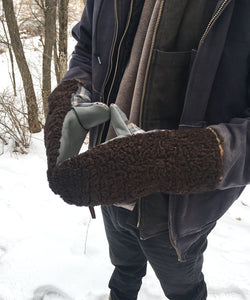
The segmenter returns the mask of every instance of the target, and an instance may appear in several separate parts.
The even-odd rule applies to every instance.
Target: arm
[[[216,125],[210,127],[220,136],[224,152],[223,159],[223,178],[218,187],[220,189],[224,189],[236,187],[244,186],[250,183],[250,108],[248,107],[241,116],[231,119],[229,123],[223,123]],[[250,102],[250,70],[247,78],[248,82],[247,98],[248,106],[249,106]]]
[[[92,65],[92,25],[93,11],[94,1],[87,1],[85,8],[82,15],[81,21],[76,25],[74,27],[72,31],[72,36],[76,39],[77,43],[74,52],[72,53],[72,57],[69,64],[69,69],[65,75],[63,81],[71,79],[77,79],[84,83],[85,87],[89,90],[91,90]]]
[[[114,203],[128,202],[156,191],[173,194],[198,193],[215,189],[221,179],[222,169],[222,163],[220,143],[215,133],[210,129],[163,130],[159,130],[143,133],[141,129],[129,123],[125,116],[115,105],[111,105],[111,121],[117,134],[122,137],[113,140],[66,160],[55,166],[49,166],[49,180],[52,190],[60,195],[67,203],[81,206],[96,205],[110,205]]]

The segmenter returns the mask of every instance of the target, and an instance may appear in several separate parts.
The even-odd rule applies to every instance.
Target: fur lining
[[[57,166],[50,164],[48,173],[51,187],[68,203],[83,206],[108,205],[130,201],[150,194],[156,191],[173,194],[199,193],[214,190],[218,184],[222,174],[222,159],[217,138],[211,130],[205,129],[188,129],[186,130],[168,130],[154,131],[116,139],[87,151],[64,162]]]

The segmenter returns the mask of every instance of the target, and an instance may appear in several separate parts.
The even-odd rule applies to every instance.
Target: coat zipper
[[[116,62],[114,75],[113,78],[109,92],[107,98],[107,105],[109,105],[109,103],[110,97],[115,80],[115,79],[117,72],[118,65],[120,54],[121,46],[125,37],[126,33],[127,33],[128,29],[131,19],[133,7],[133,4],[134,0],[131,0],[129,14],[126,26],[124,32],[120,41],[119,46],[117,52],[117,58]]]
[[[140,113],[139,120],[139,127],[142,127],[142,115],[143,101],[145,94],[146,87],[146,83],[149,71],[151,59],[155,42],[157,30],[159,25],[165,0],[162,0],[160,5],[159,12],[157,18],[156,23],[153,34],[149,56],[146,70],[144,82],[142,98],[141,99]],[[138,215],[137,228],[139,228],[141,224],[141,198],[139,198],[138,201]]]
[[[219,8],[210,21],[200,41],[198,46],[198,50],[199,50],[206,37],[208,34],[208,33],[215,22],[218,18],[228,2],[232,1],[230,0],[224,0],[220,7]]]
[[[129,14],[126,26],[123,34],[120,41],[117,52],[117,57],[116,61],[115,70],[113,78],[109,91],[106,102],[107,105],[109,105],[110,95],[111,94],[117,72],[119,60],[119,57],[122,43],[128,30],[129,25],[131,20],[133,6],[134,0],[131,0]],[[114,52],[115,46],[117,40],[118,30],[118,17],[117,4],[117,0],[115,0],[115,14],[117,26],[115,37],[112,49],[111,61],[110,65],[110,69],[107,77],[106,78],[105,83],[103,87],[101,99],[103,100],[104,98],[104,92],[108,81],[110,77],[110,75],[112,71],[112,60]],[[103,133],[105,125],[106,124],[103,124],[101,129],[97,143],[98,145],[101,141],[101,140]]]
[[[108,81],[112,70],[113,62],[112,58],[113,58],[115,46],[116,44],[118,33],[118,25],[119,27],[118,20],[117,4],[117,0],[114,0],[115,11],[116,29],[115,35],[113,41],[111,53],[110,58],[110,65],[109,72],[108,72],[106,77],[105,80],[102,90],[101,96],[101,100],[105,99],[104,98],[104,92]]]
[[[118,35],[118,31],[119,25],[117,7],[117,0],[114,0],[115,11],[116,29],[113,41],[110,58],[110,64],[109,70],[106,76],[103,86],[100,98],[100,101],[103,102],[104,98],[104,94],[106,86],[111,74],[113,66],[113,59],[114,51]],[[100,144],[101,139],[105,125],[106,124],[102,124],[100,133],[99,133],[96,144]]]
[[[95,40],[95,44],[94,42],[95,47],[94,51],[94,55],[97,59],[99,63],[100,64],[101,64],[101,60],[99,50],[97,45],[98,39],[97,32],[98,32],[97,30],[100,16],[102,9],[102,8],[104,1],[102,0],[100,6],[99,10],[98,11],[96,22],[95,29],[95,35],[94,33]]]

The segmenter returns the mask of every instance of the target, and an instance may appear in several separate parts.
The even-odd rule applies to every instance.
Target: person
[[[115,1],[88,0],[80,22],[72,29],[73,36],[77,41],[68,70],[60,84],[49,97],[49,112],[45,127],[45,142],[48,159],[48,178],[50,187],[68,203],[83,206],[89,206],[94,216],[94,205],[102,205],[103,218],[110,250],[110,259],[115,268],[109,283],[111,300],[136,300],[149,261],[167,298],[174,300],[202,300],[207,298],[207,289],[202,270],[204,252],[207,246],[207,237],[219,219],[239,196],[250,180],[250,108],[250,2],[246,0],[145,0]],[[90,131],[89,150],[78,155],[79,146],[74,149],[74,138],[81,132],[84,137]],[[71,125],[64,120],[71,118]],[[101,105],[103,111],[96,112]]]

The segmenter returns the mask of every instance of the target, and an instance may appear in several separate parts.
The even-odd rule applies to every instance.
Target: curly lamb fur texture
[[[65,117],[67,113],[71,108],[71,98],[72,94],[76,92],[78,88],[79,81],[75,80],[67,80],[69,81],[64,81],[58,85],[58,86],[50,95],[48,100],[49,110],[46,121],[44,131],[46,152],[47,156],[48,166],[47,176],[49,181],[50,187],[55,193],[60,193],[60,187],[58,191],[57,188],[50,179],[52,176],[53,170],[56,165],[56,161],[59,154],[60,142],[61,135],[63,123]]]
[[[186,130],[167,130],[157,131],[116,139],[106,144],[100,145],[77,156],[65,161],[58,166],[50,165],[49,178],[51,186],[67,203],[81,206],[110,205],[116,203],[128,202],[156,191],[172,194],[199,193],[215,189],[222,176],[222,159],[217,137],[210,129],[188,129]]]

